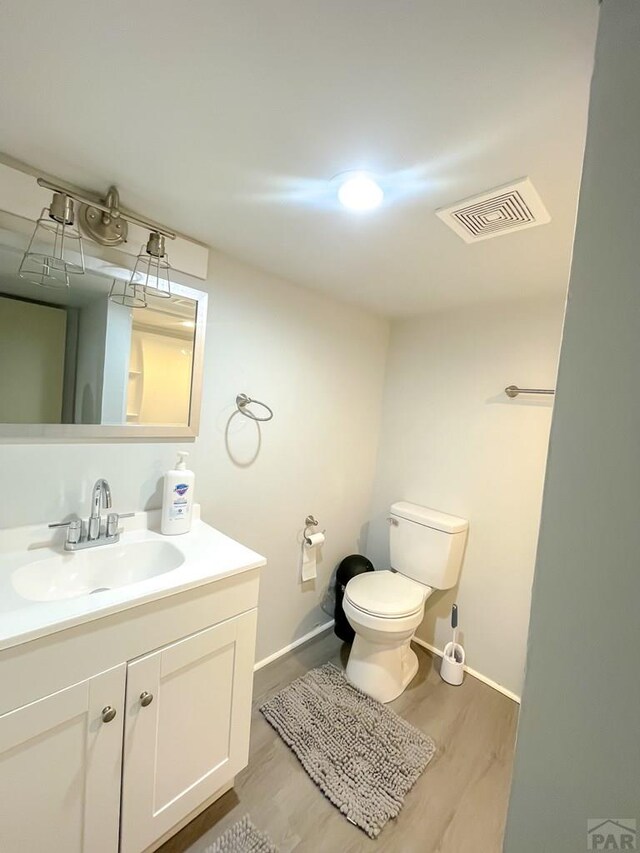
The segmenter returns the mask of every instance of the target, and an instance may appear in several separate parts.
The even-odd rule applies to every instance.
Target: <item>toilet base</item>
[[[413,679],[418,671],[418,657],[410,646],[411,638],[395,644],[373,642],[356,633],[346,668],[346,676],[353,685],[382,703],[390,702],[399,696]]]

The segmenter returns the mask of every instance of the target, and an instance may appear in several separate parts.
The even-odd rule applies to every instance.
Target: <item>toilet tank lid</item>
[[[391,514],[450,534],[462,532],[468,530],[468,520],[432,509],[420,506],[409,502],[401,501],[391,505]]]

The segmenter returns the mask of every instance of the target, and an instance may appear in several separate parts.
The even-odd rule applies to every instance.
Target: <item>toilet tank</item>
[[[454,586],[459,578],[469,522],[465,519],[407,502],[398,502],[391,505],[390,528],[390,548],[391,568],[420,583],[436,589],[445,590]]]

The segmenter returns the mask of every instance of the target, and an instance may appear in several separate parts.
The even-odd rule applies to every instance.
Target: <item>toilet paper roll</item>
[[[321,531],[316,533],[312,534],[305,537],[305,544],[308,548],[312,548],[321,545],[325,542],[325,535]]]
[[[322,545],[325,541],[325,537],[323,533],[318,532],[305,537],[302,546],[302,554],[301,577],[302,582],[308,581],[317,577],[317,557],[318,547]]]

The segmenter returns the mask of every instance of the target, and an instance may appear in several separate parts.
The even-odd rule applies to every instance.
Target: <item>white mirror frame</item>
[[[192,439],[197,437],[199,431],[203,376],[204,353],[208,298],[207,293],[172,281],[171,288],[172,294],[189,298],[197,303],[193,356],[191,392],[188,425],[138,425],[124,424],[120,425],[84,424],[0,424],[0,440],[17,442],[38,440],[71,442],[122,439],[142,439],[146,441],[157,439]]]

